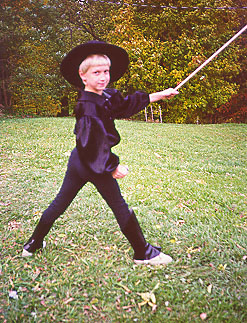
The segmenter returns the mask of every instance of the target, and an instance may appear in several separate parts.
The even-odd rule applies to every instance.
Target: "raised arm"
[[[169,99],[180,93],[178,91],[173,89],[174,88],[169,88],[165,90],[163,90],[163,91],[150,94],[149,95],[150,103],[155,102],[160,100]]]

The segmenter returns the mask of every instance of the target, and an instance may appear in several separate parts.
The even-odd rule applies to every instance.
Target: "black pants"
[[[117,220],[121,230],[126,226],[130,216],[130,212],[128,206],[122,196],[117,182],[110,174],[104,175],[99,175],[95,174],[83,165],[80,160],[78,154],[76,147],[72,152],[68,163],[68,167],[60,190],[56,197],[50,205],[44,212],[41,218],[41,222],[50,227],[54,222],[69,206],[79,191],[87,182],[91,182],[97,189],[112,210]]]
[[[43,247],[43,239],[47,234],[55,221],[67,208],[73,200],[81,188],[88,182],[92,182],[112,210],[117,220],[121,230],[128,240],[135,251],[134,258],[139,260],[150,259],[155,257],[160,254],[160,248],[153,246],[146,242],[136,217],[133,211],[129,209],[121,194],[117,181],[110,174],[104,175],[97,175],[85,167],[81,162],[78,155],[76,147],[72,152],[68,163],[68,167],[60,190],[56,197],[47,209],[43,213],[40,220],[28,242],[25,244],[24,249],[32,253]]]

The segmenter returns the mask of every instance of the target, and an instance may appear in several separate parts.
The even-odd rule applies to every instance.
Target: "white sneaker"
[[[28,251],[25,249],[23,249],[22,253],[22,257],[30,257],[34,254],[33,253]],[[44,249],[46,247],[46,243],[44,240],[43,243],[42,249]]]
[[[166,265],[173,261],[173,260],[170,256],[165,254],[161,252],[159,252],[161,253],[157,256],[148,260],[138,260],[134,259],[135,264],[142,265],[142,264],[147,265]]]

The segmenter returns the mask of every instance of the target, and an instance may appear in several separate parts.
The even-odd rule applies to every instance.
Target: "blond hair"
[[[88,69],[92,66],[103,65],[109,65],[110,68],[111,64],[111,61],[107,55],[99,54],[91,54],[93,55],[89,55],[86,59],[82,61],[79,67],[79,72],[86,73]]]

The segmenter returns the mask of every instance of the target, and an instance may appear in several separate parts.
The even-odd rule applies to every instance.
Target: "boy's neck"
[[[92,91],[94,90],[88,89],[86,86],[84,90],[85,91],[93,93],[100,95],[102,95],[104,90],[96,91]]]

